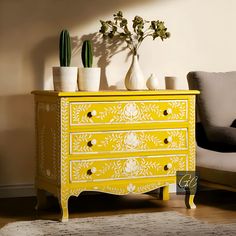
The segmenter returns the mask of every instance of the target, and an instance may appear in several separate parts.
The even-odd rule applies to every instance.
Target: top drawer
[[[70,102],[70,126],[83,126],[94,125],[111,124],[148,123],[168,121],[187,121],[188,100],[166,100],[144,101],[130,101],[108,102]]]

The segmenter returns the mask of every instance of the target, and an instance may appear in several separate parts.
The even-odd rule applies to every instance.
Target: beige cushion
[[[213,151],[209,150],[199,147],[197,147],[197,161],[196,165],[201,167],[210,168],[214,169],[219,170],[227,171],[236,172],[236,153],[226,153]]]
[[[215,183],[229,186],[230,187],[236,188],[236,153],[225,153],[213,151],[201,148],[202,147],[197,147],[197,172],[198,170],[200,176],[200,180],[206,180],[206,181]]]

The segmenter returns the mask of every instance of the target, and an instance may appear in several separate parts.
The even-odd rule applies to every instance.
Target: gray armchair
[[[190,72],[187,76],[190,89],[200,90],[200,94],[197,98],[196,105],[198,114],[198,118],[196,128],[197,154],[197,170],[199,171],[201,184],[218,188],[221,188],[236,191],[236,128],[235,124],[236,120],[236,72],[217,73],[203,72]]]

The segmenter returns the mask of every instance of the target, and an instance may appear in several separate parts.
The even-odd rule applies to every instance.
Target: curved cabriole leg
[[[61,222],[67,222],[68,220],[68,198],[64,197],[62,197],[59,202],[60,202],[61,214]]]
[[[46,191],[45,191],[41,189],[37,189],[37,203],[35,207],[35,210],[45,209],[47,205],[47,202]]]
[[[185,204],[188,209],[195,209],[196,207],[196,205],[194,203],[194,199],[195,195],[190,194],[187,190],[186,192],[185,199]]]
[[[160,199],[166,201],[164,200],[169,200],[170,196],[169,198],[169,186],[163,186],[165,187],[161,187],[160,190]]]

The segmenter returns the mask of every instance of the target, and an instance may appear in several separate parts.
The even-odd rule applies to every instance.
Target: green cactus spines
[[[83,67],[92,67],[93,61],[93,57],[92,44],[90,40],[86,40],[83,42],[81,56],[83,65],[85,66]]]
[[[71,62],[71,41],[69,33],[67,30],[62,30],[60,36],[59,44],[60,60],[60,66],[63,67],[69,67]]]

